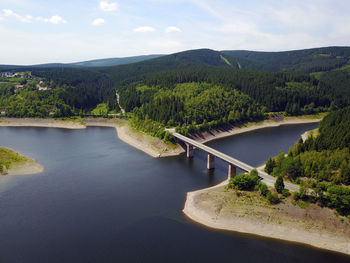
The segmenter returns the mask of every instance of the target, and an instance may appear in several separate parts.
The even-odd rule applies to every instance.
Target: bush
[[[283,178],[282,176],[278,176],[276,181],[275,184],[275,188],[278,193],[282,193],[285,187],[284,185]]]
[[[303,187],[300,187],[299,192],[294,192],[293,195],[294,200],[298,201],[298,200],[302,199],[303,200],[307,199],[307,189]]]
[[[327,189],[326,197],[327,201],[327,206],[331,208],[335,208],[338,213],[342,215],[349,215],[350,213],[350,189],[345,187],[337,186],[329,186]]]
[[[273,193],[269,192],[268,191],[267,198],[270,204],[277,204],[281,201],[280,200],[277,193]]]
[[[175,142],[175,140],[173,136],[170,132],[166,131],[163,138],[164,138],[164,141],[169,142]]]
[[[259,186],[260,195],[264,196],[265,198],[269,192],[270,192],[266,184],[261,182]]]
[[[276,163],[274,159],[270,157],[267,161],[265,166],[264,171],[269,174],[271,174],[273,170],[276,166]]]
[[[291,194],[288,190],[284,189],[282,192],[282,195],[285,197],[287,197],[291,195]]]
[[[257,169],[253,169],[252,171],[251,169],[250,175],[253,176],[258,176],[258,172]]]
[[[304,187],[300,187],[299,192],[300,199],[304,200],[307,199],[307,189]]]
[[[298,192],[294,192],[293,195],[293,199],[297,201],[300,199],[300,193]]]
[[[231,188],[232,188],[240,190],[250,190],[254,189],[255,186],[258,185],[260,181],[258,176],[252,176],[248,174],[240,174],[234,177],[235,178],[230,179],[229,186]]]

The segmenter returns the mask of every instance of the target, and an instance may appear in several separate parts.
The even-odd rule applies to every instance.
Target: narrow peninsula
[[[240,174],[216,186],[188,193],[183,212],[190,218],[199,223],[212,228],[235,231],[307,244],[316,247],[335,251],[350,255],[350,213],[349,206],[350,194],[349,181],[350,176],[349,141],[350,106],[340,110],[329,113],[319,124],[319,128],[302,134],[300,140],[290,148],[287,154],[281,152],[275,157],[271,157],[266,161],[266,166],[258,168],[277,178],[274,187],[269,187],[258,177],[258,173]],[[290,192],[283,180],[299,185],[299,190]]]

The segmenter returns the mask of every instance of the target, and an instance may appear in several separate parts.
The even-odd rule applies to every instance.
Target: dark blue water
[[[210,186],[224,180],[227,172],[224,164],[217,162],[217,169],[209,174],[206,169],[204,153],[198,152],[193,160],[187,160],[185,156],[162,159],[154,159],[120,141],[112,128],[88,128],[84,130],[72,130],[41,128],[11,128],[1,127],[0,132],[0,145],[15,149],[30,157],[35,158],[45,167],[45,172],[37,175],[17,176],[5,176],[0,179],[0,262],[136,262],[217,262],[222,260],[231,262],[350,262],[349,257],[335,253],[287,242],[261,238],[250,235],[213,230],[196,224],[185,218],[182,212],[186,192]],[[252,165],[259,165],[271,155],[275,155],[281,150],[287,150],[299,137],[301,133],[316,126],[312,124],[265,129],[213,142],[210,145]]]

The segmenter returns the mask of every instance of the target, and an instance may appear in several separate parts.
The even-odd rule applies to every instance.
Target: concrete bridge
[[[186,153],[188,158],[193,157],[194,153],[194,148],[197,148],[207,152],[208,156],[207,157],[207,169],[215,169],[215,158],[218,158],[224,161],[228,164],[228,179],[232,178],[232,177],[236,176],[237,167],[244,171],[249,172],[255,168],[249,165],[234,158],[214,149],[194,140],[175,132],[171,133],[176,139],[181,141],[185,143],[186,147]],[[266,184],[273,187],[276,179],[272,176],[262,171],[258,170],[258,174]],[[291,191],[299,191],[299,186],[286,182],[284,182],[286,188]]]

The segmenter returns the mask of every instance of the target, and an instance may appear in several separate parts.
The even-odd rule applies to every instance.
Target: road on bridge
[[[243,170],[247,172],[249,172],[254,169],[256,169],[256,168],[249,165],[230,156],[212,148],[205,145],[192,139],[182,135],[173,131],[172,133],[174,137],[182,141],[202,150],[218,158]],[[263,182],[272,187],[274,187],[274,184],[276,180],[276,178],[270,175],[263,171],[257,169],[259,176],[260,177],[261,177]],[[284,182],[285,186],[285,188],[289,190],[294,192],[299,191],[299,186],[288,182]]]

